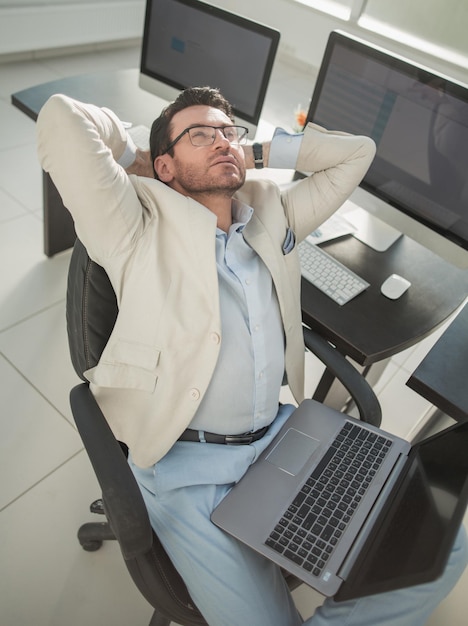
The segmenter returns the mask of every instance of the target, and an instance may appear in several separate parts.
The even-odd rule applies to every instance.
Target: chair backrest
[[[67,328],[70,354],[73,366],[77,374],[82,380],[86,381],[83,372],[97,364],[114,326],[118,312],[118,308],[115,294],[107,274],[101,266],[91,260],[84,245],[77,238],[72,253],[68,275],[66,310]]]
[[[118,542],[128,569],[135,583],[142,594],[156,610],[152,623],[162,624],[171,621],[187,626],[206,626],[206,622],[193,603],[183,581],[175,569],[151,527],[145,504],[136,481],[126,459],[126,447],[115,439],[87,384],[82,383],[71,390],[70,399],[74,419],[101,488],[106,517]],[[113,329],[118,312],[115,294],[105,270],[90,259],[83,244],[77,239],[73,250],[69,268],[66,304],[67,329],[71,359],[76,372],[82,380],[86,381],[83,372],[96,365]]]

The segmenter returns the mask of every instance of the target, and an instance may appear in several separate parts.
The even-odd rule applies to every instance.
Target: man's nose
[[[220,128],[215,129],[216,133],[215,140],[214,144],[226,145],[226,144],[230,145],[229,141],[226,137],[224,133],[224,130]]]

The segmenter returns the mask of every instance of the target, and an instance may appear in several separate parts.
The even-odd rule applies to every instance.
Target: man
[[[302,623],[278,567],[216,528],[209,519],[212,510],[272,439],[294,407],[277,405],[284,372],[297,403],[303,399],[304,359],[300,306],[300,271],[296,244],[334,212],[362,179],[374,155],[373,141],[309,125],[303,135],[290,136],[279,130],[271,142],[254,149],[244,144],[244,130],[234,124],[231,107],[215,89],[188,89],[153,122],[150,144],[151,154],[136,149],[114,113],[56,95],[45,105],[38,119],[38,143],[42,166],[51,175],[74,218],[77,232],[93,259],[106,268],[120,305],[116,324],[98,365],[86,373],[93,391],[117,438],[129,445],[131,465],[143,493],[154,528],[185,581],[193,599],[211,626],[298,626]],[[337,605],[328,600],[308,623],[314,626],[397,624],[422,625],[429,613],[454,584],[467,558],[462,543],[455,550],[445,577],[433,585]],[[291,167],[314,173],[284,192],[267,180],[245,181],[245,170],[258,161],[267,166]],[[228,436],[249,433],[249,445],[226,445]]]

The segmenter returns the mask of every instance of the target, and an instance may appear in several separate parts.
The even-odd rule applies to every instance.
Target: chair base
[[[157,611],[155,611],[148,626],[170,626],[172,622],[172,621],[167,618],[163,616]]]

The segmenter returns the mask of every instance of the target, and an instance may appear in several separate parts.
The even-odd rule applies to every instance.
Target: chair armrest
[[[120,445],[114,436],[87,383],[83,383],[74,387],[70,393],[70,402],[74,419],[78,430],[102,490],[105,511],[111,527],[119,543],[125,559],[131,559],[151,548],[153,541],[153,535],[145,504],[139,488]]]
[[[307,327],[303,327],[305,347],[314,354],[343,385],[347,389],[358,408],[361,420],[376,426],[380,426],[382,417],[381,406],[373,390],[365,379],[344,356],[325,339]]]

